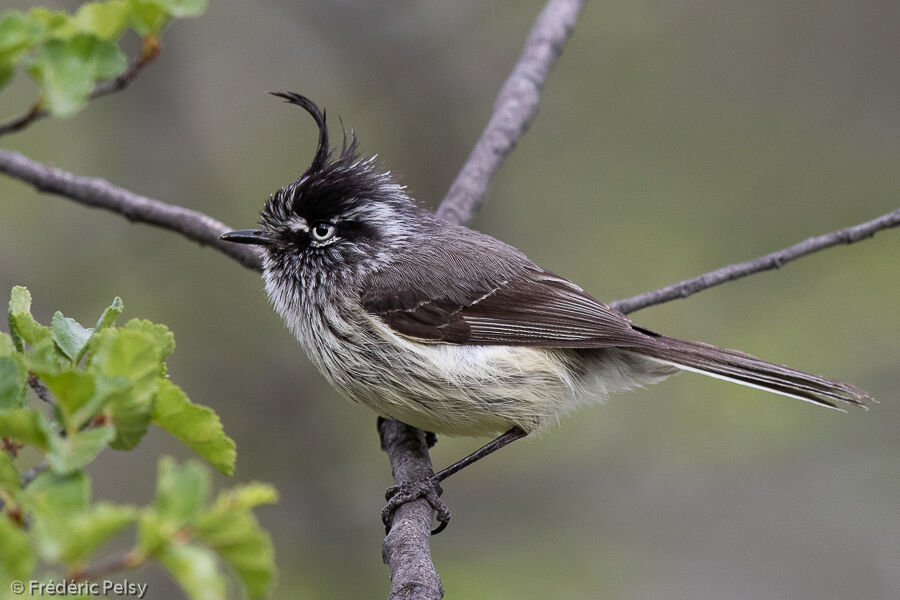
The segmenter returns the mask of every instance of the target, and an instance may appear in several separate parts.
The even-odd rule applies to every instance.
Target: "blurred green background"
[[[699,339],[856,383],[882,401],[870,412],[839,413],[690,374],[586,408],[539,439],[521,442],[446,482],[444,498],[455,513],[451,527],[433,541],[434,560],[450,598],[751,599],[900,599],[900,232],[890,231],[854,246],[828,250],[788,266],[633,315],[636,321],[671,335]],[[616,1],[589,3],[544,93],[539,116],[500,174],[474,227],[514,244],[543,266],[573,279],[600,299],[613,301],[894,210],[900,195],[900,5],[888,0]],[[492,103],[543,3],[539,1],[374,2],[212,2],[206,17],[174,23],[164,34],[162,55],[126,92],[97,101],[70,120],[45,119],[0,145],[81,174],[101,176],[137,192],[209,213],[235,227],[252,226],[268,194],[297,177],[312,156],[316,131],[307,115],[264,94],[268,90],[294,90],[308,95],[358,131],[365,152],[377,153],[425,205],[438,203],[490,114]],[[380,557],[382,490],[393,481],[376,435],[374,414],[341,400],[319,376],[267,304],[258,275],[175,235],[39,193],[16,181],[0,177],[0,291],[21,283],[32,289],[35,315],[46,321],[56,308],[88,322],[117,294],[125,299],[126,315],[170,324],[178,343],[169,372],[194,400],[215,407],[238,446],[237,480],[272,481],[283,493],[280,505],[259,512],[275,539],[281,573],[276,598],[386,598],[389,574]],[[95,496],[137,502],[151,498],[157,454],[191,454],[159,432],[133,453],[106,452],[93,466]],[[36,91],[23,76],[0,96],[0,119],[16,116],[29,106]],[[436,466],[446,465],[485,440],[440,440],[432,455]],[[176,586],[150,568],[132,578],[151,582],[150,598],[179,597]],[[75,8],[80,2],[5,0],[4,6]]]

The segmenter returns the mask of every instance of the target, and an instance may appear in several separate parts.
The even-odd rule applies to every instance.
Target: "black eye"
[[[313,224],[310,232],[313,239],[319,242],[323,242],[328,240],[333,237],[336,232],[336,227],[331,223],[323,221],[320,221]]]

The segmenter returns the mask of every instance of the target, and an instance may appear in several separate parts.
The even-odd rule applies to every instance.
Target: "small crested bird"
[[[313,362],[335,388],[350,400],[366,405],[379,414],[434,433],[468,436],[503,435],[425,482],[408,482],[397,487],[383,515],[388,526],[392,510],[407,500],[425,496],[437,510],[442,529],[450,515],[439,498],[439,481],[505,444],[550,425],[576,406],[601,400],[610,393],[658,382],[681,369],[833,408],[843,404],[864,406],[871,396],[855,386],[769,362],[741,352],[665,336],[642,327],[567,280],[534,264],[520,251],[486,234],[440,220],[417,204],[374,158],[360,158],[355,134],[345,135],[339,152],[330,148],[325,113],[307,98],[293,93],[274,94],[308,111],[319,127],[318,145],[310,166],[296,181],[277,191],[263,207],[259,229],[228,232],[221,239],[261,247],[266,295]]]

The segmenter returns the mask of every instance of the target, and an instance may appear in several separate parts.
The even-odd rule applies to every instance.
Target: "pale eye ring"
[[[335,235],[336,231],[335,225],[326,221],[315,222],[310,230],[310,235],[315,241],[324,242],[330,239]]]

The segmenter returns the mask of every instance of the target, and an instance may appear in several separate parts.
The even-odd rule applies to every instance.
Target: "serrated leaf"
[[[198,462],[190,460],[179,466],[171,457],[163,457],[158,464],[157,489],[153,507],[158,514],[172,520],[180,525],[186,524],[194,519],[199,515],[207,500],[210,482],[208,471]]]
[[[205,12],[207,5],[207,0],[159,0],[159,3],[165,7],[169,14],[175,17],[189,17],[198,16]]]
[[[16,349],[11,337],[7,333],[0,332],[0,356],[10,356],[16,352]]]
[[[209,472],[197,461],[188,461],[180,466],[170,457],[164,457],[159,460],[158,467],[156,495],[152,506],[142,512],[139,520],[138,537],[138,546],[143,553],[154,556],[168,547],[179,530],[193,520],[201,511],[206,501],[209,487]]]
[[[37,557],[30,545],[27,533],[18,525],[4,515],[0,513],[0,579],[5,585],[9,582],[16,581],[22,581],[26,582],[30,580],[36,564]]]
[[[59,350],[55,343],[50,337],[46,337],[33,344],[24,354],[23,361],[26,368],[38,375],[43,376],[61,373],[71,368],[70,360]]]
[[[121,74],[127,66],[127,60],[115,43],[102,40],[91,34],[78,34],[68,39],[54,38],[46,41],[37,48],[29,66],[29,72],[41,86],[45,98],[47,110],[56,116],[68,116],[78,111],[86,102],[96,80],[111,78]]]
[[[42,28],[37,24],[33,23],[29,16],[19,11],[10,11],[0,16],[0,63],[12,67],[25,52],[34,44],[39,41],[43,33]]]
[[[137,445],[149,425],[153,409],[153,404],[160,373],[163,368],[161,352],[155,340],[150,334],[134,329],[107,329],[102,332],[98,341],[98,347],[92,359],[92,367],[108,377],[124,379],[128,384],[127,388],[111,395],[107,408],[117,431],[117,436],[111,446],[117,449],[130,449]]]
[[[79,31],[93,34],[102,40],[111,40],[117,38],[127,25],[132,11],[128,4],[123,0],[112,0],[105,2],[87,2],[80,7],[71,20]]]
[[[162,6],[158,0],[129,0],[129,5],[131,9],[131,15],[130,24],[137,34],[141,36],[155,36],[162,30],[169,21],[171,17],[167,9]]]
[[[84,510],[88,505],[90,498],[90,478],[83,472],[79,472],[68,475],[61,475],[46,471],[37,476],[25,490],[24,494],[26,503],[30,510],[44,514],[51,514],[64,517]]]
[[[93,374],[70,370],[55,374],[48,374],[42,375],[41,379],[55,398],[57,405],[63,413],[66,431],[74,433],[83,425],[84,421],[77,422],[72,418],[81,408],[96,396],[96,380]]]
[[[7,411],[0,411],[0,437],[12,438],[33,446],[42,451],[46,451],[48,444],[48,431],[50,427],[44,414],[39,411],[28,408],[20,408]]]
[[[254,515],[250,511],[234,512],[228,520],[223,520],[219,528],[195,535],[195,539],[217,553],[237,574],[250,598],[262,598],[274,583],[277,573],[274,554],[274,547],[268,533],[261,528]]]
[[[31,22],[41,28],[42,37],[57,36],[55,37],[66,38],[78,33],[76,29],[72,23],[69,15],[63,11],[48,9],[44,7],[35,7],[29,11],[28,15]]]
[[[212,549],[237,573],[250,598],[263,597],[273,584],[277,573],[274,557],[274,548],[268,533],[261,528],[251,510],[255,506],[277,502],[278,492],[271,486],[259,483],[251,483],[220,494],[213,506],[198,517],[193,527],[194,539]]]
[[[19,471],[14,465],[12,457],[8,454],[4,452],[0,452],[0,496],[4,496],[2,492],[6,492],[7,499],[17,492],[21,489],[21,477]]]
[[[132,319],[125,324],[124,328],[130,330],[143,332],[153,339],[161,357],[165,358],[172,354],[175,348],[175,343],[174,336],[167,326],[161,324],[157,324],[145,319]]]
[[[214,554],[207,549],[192,545],[171,545],[159,557],[162,564],[179,584],[191,600],[223,600],[226,596],[226,581],[224,575],[219,571]]]
[[[274,504],[278,502],[278,492],[272,485],[256,482],[251,482],[220,493],[213,505],[198,518],[195,528],[199,531],[214,531],[220,527],[222,520],[227,520],[233,514],[248,511],[260,505]]]
[[[65,438],[59,435],[48,435],[49,447],[46,454],[49,467],[54,472],[60,474],[68,474],[80,469],[92,461],[116,436],[116,429],[111,426],[102,426],[68,434]]]
[[[233,473],[236,454],[234,441],[225,434],[220,420],[214,411],[208,407],[192,403],[179,387],[167,380],[160,380],[153,412],[152,422],[170,433],[193,449],[224,474],[229,475]]]
[[[137,518],[137,510],[133,507],[116,505],[109,503],[98,503],[64,519],[46,518],[42,527],[35,526],[36,531],[47,545],[42,550],[43,559],[50,561],[61,561],[71,568],[82,563],[101,545]]]
[[[91,64],[72,50],[67,40],[55,38],[47,41],[37,48],[29,66],[29,73],[41,86],[47,110],[52,114],[63,117],[72,115],[84,106],[94,85],[94,76]]]
[[[28,376],[20,355],[14,354],[10,356],[0,356],[0,412],[16,408],[24,408],[26,404],[26,393]]]
[[[62,352],[74,362],[78,360],[85,348],[94,330],[82,326],[78,322],[71,318],[65,317],[61,312],[57,311],[53,316],[51,322],[51,334],[53,339]]]
[[[95,332],[98,332],[114,324],[115,320],[124,311],[124,304],[121,298],[117,296],[113,300],[110,306],[105,309],[94,328]]]
[[[23,348],[22,341],[32,345],[40,341],[51,337],[50,329],[41,325],[31,316],[31,295],[27,288],[20,286],[14,286],[11,291],[9,307],[9,327],[16,347],[20,352]]]

